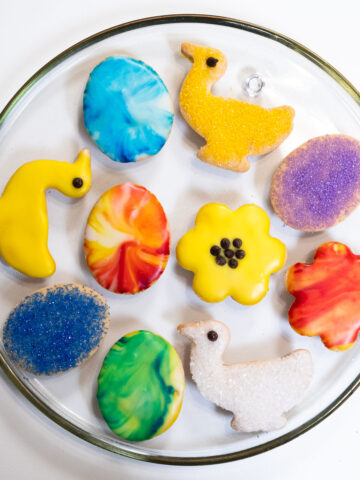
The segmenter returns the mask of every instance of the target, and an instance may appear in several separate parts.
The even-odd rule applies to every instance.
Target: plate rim
[[[0,114],[0,128],[17,104],[34,85],[57,66],[71,56],[84,49],[107,38],[118,34],[151,26],[178,23],[200,23],[225,26],[235,28],[259,35],[282,44],[303,56],[320,68],[337,82],[360,107],[360,92],[335,68],[308,48],[286,36],[258,25],[233,18],[221,16],[197,14],[171,14],[144,18],[127,22],[108,28],[83,39],[60,53],[38,70],[24,83],[8,102]],[[0,366],[7,376],[19,391],[40,411],[64,429],[85,441],[109,451],[134,459],[154,463],[174,465],[205,465],[218,464],[247,458],[260,454],[287,443],[314,427],[326,418],[351,396],[360,385],[360,373],[338,397],[319,413],[295,429],[272,440],[253,447],[234,452],[208,456],[182,457],[141,453],[105,442],[63,417],[49,406],[20,379],[0,351]]]

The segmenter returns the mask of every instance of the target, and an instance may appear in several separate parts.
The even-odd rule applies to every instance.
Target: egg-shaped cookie
[[[150,287],[162,274],[168,261],[170,235],[166,215],[158,199],[145,187],[128,183],[113,187],[104,193],[99,199],[93,208],[89,216],[86,227],[84,245],[86,260],[91,273],[101,286],[115,293],[135,294]]]
[[[271,201],[276,214],[288,225],[297,230],[316,232],[329,228],[345,219],[360,204],[360,141],[347,135],[339,135],[335,134],[316,137],[311,139],[290,153],[278,167],[273,176],[271,187]]]
[[[84,124],[90,135],[99,148],[114,161],[123,163],[134,162],[156,154],[160,151],[169,136],[174,116],[172,103],[167,89],[162,79],[150,66],[139,60],[123,56],[111,56],[106,59],[96,66],[91,73],[84,92],[83,102]]]
[[[97,398],[100,410],[105,420],[112,431],[122,438],[133,441],[147,440],[164,432],[174,423],[181,409],[185,384],[183,367],[180,359],[174,348],[163,338],[149,331],[140,330],[128,334],[118,340],[113,346],[105,358],[98,379],[98,385]]]
[[[3,336],[3,341],[6,352],[10,359],[18,366],[28,372],[39,375],[50,375],[64,372],[81,364],[96,352],[108,329],[108,307],[104,299],[99,293],[84,285],[76,284],[59,284],[36,291],[23,299],[11,312],[4,327]]]

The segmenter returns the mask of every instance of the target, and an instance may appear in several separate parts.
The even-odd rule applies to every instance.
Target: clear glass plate
[[[287,312],[292,300],[283,287],[285,269],[297,261],[311,260],[315,249],[325,241],[336,240],[347,243],[354,252],[360,252],[360,241],[356,233],[360,227],[360,208],[338,226],[322,233],[304,234],[285,226],[273,212],[269,200],[269,187],[273,172],[285,155],[309,138],[326,133],[341,133],[360,138],[360,95],[347,80],[327,63],[296,42],[260,27],[225,18],[189,15],[150,18],[117,26],[86,39],[56,57],[32,77],[11,100],[0,116],[1,191],[12,173],[23,163],[41,158],[73,161],[81,147],[88,146],[92,152],[93,186],[85,197],[76,201],[51,190],[47,195],[50,228],[49,245],[57,263],[57,272],[50,279],[34,280],[18,274],[4,263],[0,262],[0,301],[3,324],[14,305],[24,296],[41,287],[61,282],[83,282],[102,292],[111,307],[111,328],[99,351],[83,366],[61,375],[50,377],[33,377],[17,369],[9,360],[0,342],[0,364],[20,391],[43,412],[64,428],[84,439],[103,448],[137,459],[170,464],[206,464],[224,462],[257,454],[283,444],[316,425],[342,403],[359,385],[360,341],[346,353],[329,352],[317,338],[305,338],[294,333],[287,322]],[[301,347],[311,350],[315,366],[314,380],[304,400],[288,414],[288,424],[283,430],[258,434],[240,434],[230,428],[231,414],[216,407],[201,396],[191,379],[188,369],[189,343],[175,331],[179,323],[214,318],[225,322],[231,328],[232,340],[224,360],[231,362],[271,358]],[[222,202],[233,208],[250,201],[266,209],[271,219],[271,234],[284,242],[288,250],[287,264],[283,270],[272,276],[269,293],[259,304],[251,307],[242,306],[229,299],[218,304],[206,304],[196,297],[191,288],[192,275],[177,266],[174,250],[179,237],[192,226],[197,210],[208,201]],[[229,66],[225,75],[215,87],[215,94],[230,96],[266,106],[291,105],[296,111],[294,130],[285,142],[271,154],[253,160],[250,171],[242,175],[203,164],[194,155],[203,142],[186,124],[177,109],[179,88],[191,65],[178,53],[183,40],[219,48],[227,55]],[[187,380],[183,409],[174,426],[158,438],[137,444],[124,441],[112,434],[102,419],[95,400],[97,376],[104,357],[111,345],[124,334],[140,328],[149,329],[163,336],[175,346],[184,362]],[[158,156],[135,164],[119,165],[104,156],[94,145],[84,129],[82,119],[82,95],[89,73],[102,59],[113,54],[124,54],[145,60],[162,76],[174,101],[176,118],[169,140]],[[170,261],[162,278],[148,290],[135,296],[118,296],[102,290],[88,272],[83,255],[83,233],[88,214],[97,199],[106,189],[126,181],[131,181],[145,186],[158,196],[169,218],[172,238]],[[254,73],[260,74],[265,84],[260,94],[253,98],[244,96],[243,84]]]

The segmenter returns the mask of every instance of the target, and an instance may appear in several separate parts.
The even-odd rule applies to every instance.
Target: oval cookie
[[[103,194],[93,208],[89,216],[85,232],[84,249],[87,263],[92,274],[101,286],[115,293],[123,293],[134,294],[150,287],[162,274],[168,261],[170,235],[166,216],[160,203],[155,196],[144,187],[127,183],[112,188]]]
[[[90,135],[99,148],[114,161],[125,163],[134,162],[155,154],[159,152],[165,143],[170,133],[174,116],[172,103],[167,89],[161,78],[152,68],[141,61],[122,56],[112,56],[100,63],[91,73],[85,89],[83,101],[84,123]]]
[[[140,330],[126,335],[113,345],[106,357],[98,378],[98,387],[97,398],[102,415],[112,431],[124,439],[135,441],[140,441],[149,439],[162,433],[172,425],[178,416],[181,408],[185,384],[183,367],[181,361],[173,347],[161,337],[151,332]]]
[[[64,372],[79,365],[96,352],[108,329],[108,307],[103,297],[97,292],[87,286],[76,284],[59,284],[39,290],[23,299],[11,312],[4,327],[3,336],[4,347],[11,360],[23,369],[31,373],[41,375],[51,375]]]
[[[328,228],[344,220],[360,203],[360,141],[345,135],[324,135],[312,139],[302,145],[292,152],[284,159],[275,172],[272,181],[270,196],[273,207],[277,215],[288,225],[296,229],[306,231],[320,231]]]

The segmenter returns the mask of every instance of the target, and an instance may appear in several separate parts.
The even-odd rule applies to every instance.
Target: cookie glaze
[[[196,294],[206,302],[218,302],[224,300],[228,295],[241,304],[250,305],[258,303],[265,295],[268,289],[269,276],[283,267],[286,256],[286,249],[283,243],[269,235],[270,221],[265,211],[256,205],[245,205],[233,211],[223,204],[211,203],[202,207],[196,216],[195,227],[186,233],[180,240],[177,246],[176,253],[179,264],[186,269],[194,272],[193,287]]]
[[[90,153],[88,149],[82,149],[73,165],[67,162],[51,160],[41,160],[25,163],[14,173],[8,182],[0,199],[0,254],[8,264],[20,272],[33,277],[47,277],[55,273],[56,265],[47,247],[48,233],[48,219],[45,193],[46,189],[53,188],[70,197],[81,197],[87,193],[91,185]],[[74,185],[75,179],[81,180],[81,185]]]
[[[327,348],[336,351],[346,350],[352,346],[357,339],[360,328],[360,255],[354,255],[346,245],[336,242],[328,242],[318,248],[312,264],[302,263],[295,264],[288,270],[286,284],[288,292],[294,296],[295,300],[288,313],[289,323],[297,333],[307,336],[320,336],[323,343]]]
[[[103,296],[87,286],[75,284],[60,284],[42,289],[25,298],[12,310],[3,329],[3,341],[6,352],[12,361],[21,368],[31,373],[41,375],[51,375],[64,372],[81,364],[95,352],[108,329],[108,308]]]
[[[197,153],[198,158],[203,161],[227,169],[242,172],[247,171],[250,166],[247,156],[263,155],[273,150],[285,140],[292,130],[292,121],[295,113],[292,107],[286,106],[268,109],[256,105],[230,98],[215,96],[210,92],[214,83],[222,77],[227,67],[227,61],[225,55],[219,50],[208,47],[203,47],[189,43],[182,43],[181,48],[182,55],[193,63],[192,67],[184,81],[181,89],[179,101],[181,113],[188,124],[201,136],[206,140],[206,144]]]
[[[128,183],[113,187],[103,194],[93,208],[89,216],[85,233],[84,245],[86,260],[91,272],[100,285],[113,292],[135,294],[151,286],[162,274],[167,264],[169,253],[169,241],[170,237],[166,215],[161,205],[155,196],[144,187]]]
[[[360,141],[345,135],[324,135],[310,140],[299,147],[288,155],[278,167],[273,177],[271,188],[271,201],[275,211],[284,222],[295,229],[306,231],[319,231],[330,227],[345,219],[360,203]]]
[[[174,348],[163,338],[151,332],[139,330],[126,335],[113,345],[106,357],[98,378],[98,387],[97,398],[102,415],[112,431],[124,439],[138,441],[149,439],[162,433],[172,425],[178,416],[181,409],[185,384],[184,373],[181,361]]]
[[[121,162],[134,162],[158,153],[165,143],[169,135],[173,121],[173,106],[166,87],[159,75],[149,66],[139,60],[121,56],[112,56],[100,63],[91,73],[85,89],[83,101],[84,123],[90,135],[99,148],[114,161]]]

